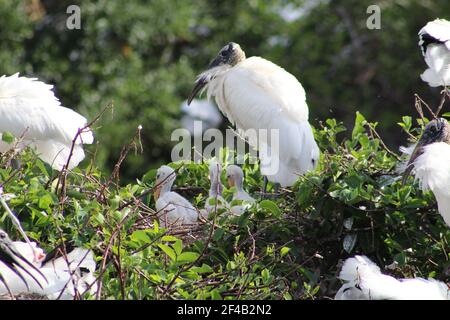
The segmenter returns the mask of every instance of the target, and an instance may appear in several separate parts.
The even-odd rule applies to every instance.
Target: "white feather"
[[[368,258],[364,256],[356,256],[345,261],[340,273],[339,278],[344,281],[343,285],[338,291],[335,297],[336,300],[446,300],[450,299],[449,289],[445,283],[432,279],[427,280],[422,278],[404,279],[397,280],[394,277],[382,274],[379,267]]]
[[[243,187],[244,181],[244,175],[242,170],[239,166],[233,165],[229,165],[226,170],[227,178],[233,182],[236,189],[236,191],[233,195],[232,202],[238,201],[242,203],[238,205],[231,205],[230,210],[235,215],[240,215],[248,209],[252,205],[257,201],[252,197],[245,191]]]
[[[279,160],[280,168],[277,174],[267,175],[270,181],[279,183],[283,186],[289,186],[293,184],[298,175],[314,168],[317,163],[319,151],[308,122],[308,110],[304,89],[294,76],[272,62],[259,57],[249,57],[233,67],[225,66],[217,67],[204,73],[200,76],[210,80],[206,87],[208,97],[214,96],[219,108],[236,127],[243,130],[254,129],[267,129],[269,138],[272,129],[278,130],[280,139],[278,153],[266,158],[268,160]],[[273,142],[268,139],[266,144],[273,151]],[[258,143],[250,142],[257,149]],[[260,143],[264,142],[258,139]]]
[[[446,224],[450,226],[450,145],[444,142],[437,142],[423,147],[423,153],[414,160],[414,171],[415,178],[419,180],[421,188],[424,190],[431,190],[435,196],[438,204],[438,209]]]
[[[32,293],[45,296],[50,299],[59,299],[66,300],[73,299],[75,295],[75,291],[82,295],[87,291],[94,295],[97,288],[94,274],[96,265],[92,251],[80,248],[76,248],[67,255],[69,266],[63,256],[47,263],[38,269],[45,277],[45,278],[37,272],[22,262],[21,266],[27,270],[38,280],[39,284],[27,273],[19,269],[20,274],[22,274],[26,283],[10,269],[0,262],[0,273],[6,280],[8,287],[13,294],[28,293]],[[23,253],[29,262],[33,262],[33,255],[27,243],[19,242],[14,242],[16,248]],[[0,283],[0,295],[8,294],[8,291],[3,283]],[[89,271],[84,275],[80,268],[88,269]]]
[[[426,82],[433,87],[450,85],[450,22],[444,19],[437,19],[427,23],[428,24],[419,31],[419,45],[421,48],[426,62],[429,67],[421,76],[422,80]],[[429,43],[425,49],[424,42],[424,37],[432,38],[439,43]]]
[[[201,217],[205,219],[208,218],[209,214],[221,209],[229,209],[229,205],[226,200],[222,196],[223,186],[220,179],[222,168],[221,164],[216,161],[217,160],[212,160],[209,166],[209,176],[211,183],[208,197],[205,202],[205,206],[204,210],[200,210]]]
[[[52,165],[54,169],[61,170],[67,160],[72,144],[79,130],[84,128],[87,124],[87,119],[72,110],[61,106],[59,101],[51,90],[53,86],[44,83],[33,78],[20,77],[17,73],[8,77],[4,76],[0,77],[0,132],[11,132],[16,138],[23,137],[23,141],[19,143],[19,147],[30,146],[36,149],[37,154],[45,161]],[[93,142],[93,133],[88,129],[79,134],[75,142],[76,148],[69,164],[69,169],[73,168],[85,157],[82,148],[82,144],[89,144]],[[0,151],[4,152],[12,147],[3,142],[0,146]]]
[[[158,213],[159,222],[162,227],[168,227],[173,225],[192,224],[196,223],[198,219],[198,211],[192,206],[190,202],[177,193],[170,190],[175,179],[175,173],[173,169],[167,166],[163,166],[158,169],[157,174],[156,185],[160,185],[160,194],[156,202],[156,209]]]

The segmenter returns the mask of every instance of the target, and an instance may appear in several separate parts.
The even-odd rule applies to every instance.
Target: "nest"
[[[45,296],[34,293],[28,293],[24,292],[24,293],[15,294],[15,295],[6,294],[0,295],[0,300],[50,300]]]

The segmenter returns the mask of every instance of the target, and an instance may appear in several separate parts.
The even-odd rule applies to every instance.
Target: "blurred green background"
[[[95,126],[97,145],[88,147],[88,151],[100,167],[110,170],[118,158],[122,145],[129,142],[139,123],[143,125],[142,139],[144,154],[130,155],[122,167],[122,177],[131,180],[163,162],[170,162],[170,132],[180,126],[180,103],[188,97],[196,76],[228,41],[238,42],[249,56],[258,55],[273,61],[295,75],[306,89],[312,125],[317,126],[322,119],[335,118],[347,124],[353,123],[355,111],[359,110],[371,121],[380,121],[379,130],[385,142],[395,150],[407,140],[396,124],[402,115],[416,116],[414,105],[414,92],[435,107],[439,101],[439,89],[430,88],[418,78],[426,67],[417,44],[417,33],[430,19],[450,17],[450,0],[340,1],[273,1],[253,0],[249,1],[163,0],[148,1],[0,0],[0,73],[9,75],[18,72],[26,76],[35,76],[44,81],[55,85],[57,95],[65,106],[75,109],[92,120],[108,103],[114,103],[114,113],[107,112]],[[66,8],[73,3],[81,7],[81,30],[66,29]],[[381,9],[381,30],[370,30],[366,28],[367,6],[377,4]]]

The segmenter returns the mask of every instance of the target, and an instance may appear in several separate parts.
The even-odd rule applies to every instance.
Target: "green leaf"
[[[285,256],[290,250],[290,248],[288,247],[282,247],[280,250],[281,257]]]
[[[3,132],[2,134],[1,132],[2,141],[7,143],[10,144],[14,141],[14,137],[15,138],[13,134],[9,132]]]
[[[148,243],[151,241],[149,237],[145,231],[143,230],[137,230],[132,233],[131,238],[134,241],[139,242]]]
[[[182,245],[182,241],[179,239],[177,239],[173,244],[172,246],[174,249],[177,256],[179,256],[181,254],[183,246]]]
[[[275,217],[279,218],[281,215],[281,211],[279,208],[273,201],[269,200],[262,200],[259,204],[261,208],[265,209],[272,213]]]
[[[172,261],[176,261],[176,255],[174,250],[168,246],[164,244],[158,244],[158,245],[163,251],[163,252],[167,254]]]
[[[210,294],[211,294],[211,299],[214,300],[222,300],[222,298],[218,290],[217,289],[213,289]]]
[[[194,252],[182,252],[178,257],[177,261],[180,262],[192,262],[196,260],[198,258],[199,254]]]

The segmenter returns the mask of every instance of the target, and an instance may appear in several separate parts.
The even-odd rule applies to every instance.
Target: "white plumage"
[[[44,83],[34,78],[20,77],[18,73],[8,77],[4,76],[0,77],[0,132],[11,132],[16,138],[23,137],[17,146],[21,149],[27,146],[33,147],[42,160],[52,165],[53,169],[60,170],[67,162],[73,142],[79,130],[85,128],[88,120],[73,110],[63,107],[52,91],[53,86]],[[73,153],[68,168],[71,169],[78,165],[84,158],[83,144],[91,144],[93,140],[93,133],[88,128],[78,136],[74,146]],[[12,148],[14,144],[10,145],[2,141],[0,145],[0,152],[5,152]]]
[[[409,163],[405,166],[405,178],[410,172],[414,174],[416,180],[419,180],[420,188],[425,191],[431,190],[436,198],[439,212],[448,226],[450,226],[450,126],[446,119],[440,118],[428,123],[418,143],[408,148],[400,148],[403,152],[410,155]]]
[[[156,208],[158,212],[158,217],[161,227],[169,227],[174,225],[193,224],[197,222],[198,218],[198,211],[193,207],[189,201],[177,193],[171,190],[171,189],[176,177],[175,171],[169,166],[162,166],[157,170],[156,183],[156,189],[154,193],[156,201]]]
[[[447,225],[450,226],[450,145],[444,142],[437,142],[423,147],[423,152],[414,161],[414,170],[413,170],[415,177],[419,182],[420,186],[424,191],[431,190],[435,196],[438,204],[438,209]]]
[[[450,21],[443,19],[436,19],[436,20],[428,22],[426,26],[419,31],[419,44],[426,62],[429,68],[424,71],[421,75],[422,80],[428,83],[431,87],[444,86],[450,86]]]
[[[14,242],[14,246],[23,256],[29,262],[38,268],[39,272],[24,263],[20,263],[21,267],[33,275],[35,279],[29,274],[20,270],[19,271],[23,277],[22,279],[2,262],[0,262],[0,272],[6,280],[8,287],[14,295],[25,293],[31,293],[45,296],[49,299],[56,299],[69,300],[74,298],[76,293],[81,294],[88,292],[92,295],[96,292],[97,286],[94,274],[96,267],[93,252],[87,249],[76,248],[67,254],[67,261],[63,256],[48,262],[44,265],[41,265],[42,260],[36,261],[35,256],[27,243],[21,242]],[[4,295],[9,293],[5,285],[0,283],[0,295]],[[45,257],[41,248],[35,246],[37,252],[40,252]]]
[[[230,209],[232,213],[236,215],[240,215],[250,206],[255,203],[255,199],[246,192],[243,187],[244,179],[244,175],[242,170],[239,166],[233,165],[227,166],[226,172],[228,183],[230,187],[235,187],[236,191],[233,195],[232,202],[236,201],[243,202],[239,205],[232,205]]]
[[[344,281],[343,285],[338,291],[335,297],[336,300],[446,300],[450,299],[450,294],[449,289],[445,283],[432,279],[415,278],[411,279],[395,279],[394,277],[382,274],[380,268],[368,258],[365,256],[356,256],[346,260],[340,272],[339,278]]]
[[[220,177],[222,170],[221,164],[216,161],[212,160],[209,166],[209,176],[211,185],[210,186],[209,195],[205,202],[205,206],[204,210],[200,210],[201,216],[206,219],[208,215],[217,211],[221,209],[228,209],[229,207],[228,203],[222,196],[223,186],[221,182]]]
[[[291,74],[275,64],[260,57],[245,58],[245,54],[240,48],[238,44],[228,43],[211,63],[208,70],[201,74],[191,95],[190,100],[205,86],[209,97],[214,96],[218,107],[225,115],[238,129],[243,130],[253,129],[278,130],[280,138],[278,142],[279,148],[278,153],[273,152],[275,141],[271,141],[270,136],[271,131],[267,131],[268,140],[258,139],[257,143],[249,141],[253,147],[257,147],[261,150],[265,143],[268,148],[268,155],[260,159],[268,165],[261,167],[261,171],[270,181],[279,183],[283,186],[291,186],[297,179],[299,175],[315,168],[319,158],[319,149],[314,139],[312,129],[308,121],[308,108],[304,89],[297,79]],[[274,173],[270,171],[271,164],[275,167],[279,160],[278,170]]]

